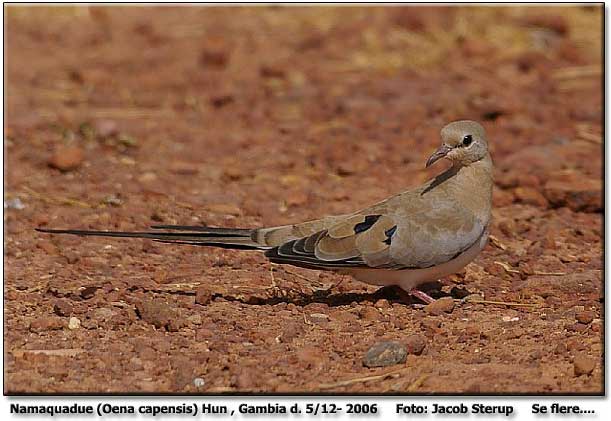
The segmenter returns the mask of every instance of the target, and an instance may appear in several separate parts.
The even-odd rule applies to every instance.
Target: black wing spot
[[[385,231],[385,235],[388,237],[384,240],[384,244],[391,245],[391,241],[392,237],[396,231],[397,227],[396,225]]]
[[[373,226],[381,216],[382,215],[369,215],[365,217],[365,221],[354,226],[354,230],[355,234],[357,234],[363,232],[367,230]]]

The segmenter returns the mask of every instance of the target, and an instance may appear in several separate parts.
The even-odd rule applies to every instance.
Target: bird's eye
[[[472,135],[465,135],[462,141],[462,145],[466,147],[467,146],[469,146],[472,142]]]

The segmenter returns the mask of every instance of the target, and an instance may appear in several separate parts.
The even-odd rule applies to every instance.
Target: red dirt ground
[[[5,392],[170,392],[185,393],[254,392],[447,393],[602,393],[602,329],[603,265],[601,7],[491,8],[287,8],[9,7],[5,9],[6,32],[5,207]],[[461,117],[481,121],[488,131],[496,172],[491,243],[466,270],[435,285],[432,294],[457,297],[453,311],[432,316],[419,306],[402,304],[392,291],[376,289],[338,275],[270,265],[260,254],[133,241],[44,235],[33,231],[38,226],[142,230],[152,223],[253,227],[281,224],[352,211],[418,184],[442,170],[440,164],[424,171],[424,161],[438,144],[440,127]],[[371,345],[383,340],[426,344],[420,355],[410,354],[404,364],[381,368],[364,368],[362,358]],[[458,299],[471,292],[490,300],[531,306],[461,303]]]

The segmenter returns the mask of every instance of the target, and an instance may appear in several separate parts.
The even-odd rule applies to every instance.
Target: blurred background
[[[71,175],[83,182],[70,187],[71,197],[96,201],[108,194],[131,196],[148,186],[203,206],[227,201],[246,216],[277,217],[278,202],[289,193],[289,207],[302,204],[306,197],[330,212],[341,211],[326,199],[358,187],[357,207],[404,188],[408,180],[418,183],[431,175],[421,171],[424,160],[438,140],[439,129],[449,121],[464,118],[478,120],[489,128],[494,155],[502,169],[505,159],[532,145],[556,144],[578,138],[600,143],[602,112],[601,35],[602,9],[598,7],[337,7],[245,7],[211,8],[6,7],[6,127],[9,192],[16,189],[21,176],[28,174],[28,187],[46,190],[49,178],[55,173],[44,167],[45,160],[68,161],[91,168]],[[220,180],[255,181],[265,190],[254,195],[240,183],[229,183],[216,192],[203,191],[202,185]],[[328,194],[311,187],[330,173],[344,178]],[[582,171],[599,179],[601,165],[574,157]],[[531,176],[547,164],[561,168],[560,162],[523,163]],[[309,218],[324,209],[308,207]],[[564,156],[547,157],[546,161],[567,160]],[[136,182],[122,185],[128,173]],[[62,171],[62,162],[48,162]],[[500,177],[503,187],[514,182]],[[383,187],[377,181],[381,175],[387,181]],[[307,193],[297,184],[307,183]],[[577,147],[571,154],[586,153]]]
[[[35,7],[7,6],[5,12],[5,251],[7,349],[20,350],[7,360],[7,391],[94,390],[102,384],[114,391],[318,390],[318,382],[334,380],[363,369],[357,357],[370,337],[399,334],[408,326],[435,340],[426,347],[436,362],[417,368],[435,374],[418,386],[420,391],[600,392],[600,337],[590,325],[600,318],[602,231],[602,59],[603,8],[599,6],[489,7]],[[271,269],[262,257],[216,250],[170,247],[147,243],[42,236],[32,230],[37,226],[140,230],[152,223],[245,226],[275,225],[353,211],[418,184],[442,170],[441,165],[425,170],[424,163],[439,142],[439,129],[456,118],[477,120],[486,127],[495,164],[493,243],[471,267],[450,282],[493,299],[544,303],[548,320],[531,313],[521,314],[526,338],[511,346],[503,335],[489,334],[475,363],[470,343],[458,340],[465,323],[457,314],[434,336],[412,311],[397,304],[374,307],[381,318],[373,327],[366,316],[378,297],[363,299],[351,307],[332,300],[312,311],[331,315],[327,328],[274,343],[278,331],[302,318],[300,305],[282,316],[268,299]],[[180,334],[163,336],[131,308],[151,295],[169,301],[173,320],[180,320]],[[49,362],[23,358],[24,347],[61,347],[67,338],[78,348],[99,350],[102,363],[81,358]],[[277,272],[275,282],[308,302],[315,300],[301,279],[312,272]],[[503,317],[517,317],[488,306],[481,314],[482,329],[496,332]],[[374,293],[367,287],[348,280],[328,290],[340,296]],[[204,352],[183,341],[185,337],[209,342],[208,368],[192,368]],[[358,383],[343,391],[401,391],[390,381],[366,385]],[[595,362],[588,378],[574,375],[575,354]],[[301,338],[314,348],[280,364],[287,352]],[[64,331],[70,314],[82,322],[82,330]],[[207,380],[203,390],[190,381],[196,374]],[[170,355],[178,349],[187,358],[177,365]],[[338,278],[322,273],[313,277],[325,284]],[[575,322],[575,314],[591,311],[595,316]],[[349,339],[338,339],[348,324],[354,330]],[[207,291],[210,297],[225,297],[202,307]],[[263,343],[266,355],[251,353]],[[233,366],[252,374],[240,378]],[[96,372],[103,365],[121,371]],[[48,384],[49,375],[65,380]],[[144,347],[154,351],[133,357]],[[465,363],[463,375],[456,362]]]

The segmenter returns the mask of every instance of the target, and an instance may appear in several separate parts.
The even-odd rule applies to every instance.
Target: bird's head
[[[467,166],[482,159],[486,156],[488,149],[485,132],[484,128],[478,123],[474,121],[464,120],[449,123],[441,131],[441,136],[442,144],[430,157],[427,161],[426,167],[428,167],[441,158],[445,158],[449,160],[455,165]]]

